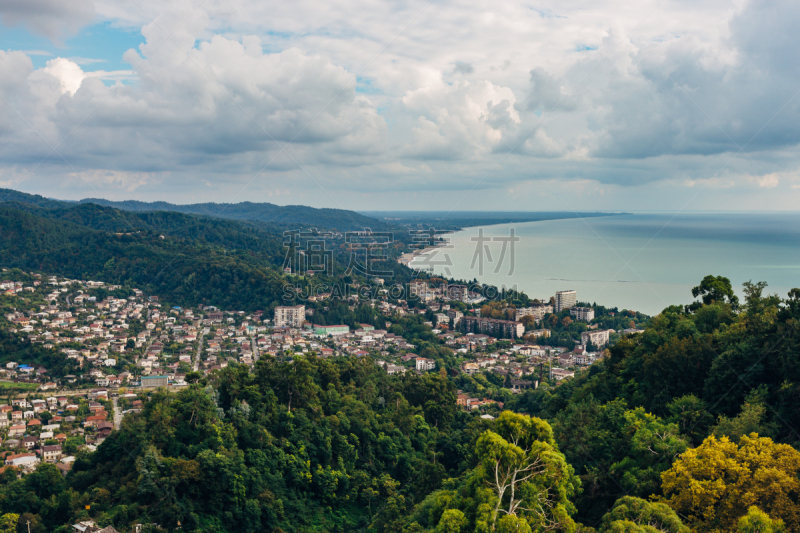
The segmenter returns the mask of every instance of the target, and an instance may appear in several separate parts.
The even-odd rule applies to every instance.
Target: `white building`
[[[595,312],[593,308],[589,307],[571,307],[570,310],[570,314],[574,319],[578,321],[589,322],[595,318]]]
[[[301,327],[305,319],[305,305],[298,305],[296,306],[280,306],[275,308],[274,315],[274,323],[275,327]]]
[[[436,364],[434,360],[420,357],[416,358],[416,370],[423,371],[432,370],[436,368]]]
[[[605,346],[609,341],[609,334],[615,330],[589,330],[581,333],[581,341],[584,346],[591,344],[597,347]]]
[[[575,290],[569,290],[565,291],[560,291],[556,292],[555,299],[555,312],[557,313],[563,310],[568,309],[575,306],[577,302],[577,295]]]
[[[549,305],[535,305],[535,306],[524,308],[518,308],[516,311],[516,316],[515,320],[519,321],[525,316],[533,316],[537,321],[544,317],[545,315],[553,313],[553,306]]]

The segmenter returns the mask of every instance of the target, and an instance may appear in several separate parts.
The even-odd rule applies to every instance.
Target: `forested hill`
[[[77,203],[96,204],[134,212],[161,212],[165,211],[225,219],[257,221],[283,226],[288,226],[292,229],[311,227],[336,231],[355,231],[370,228],[374,230],[386,231],[394,228],[390,224],[355,212],[341,209],[320,209],[304,206],[280,206],[268,203],[244,202],[233,204],[206,203],[183,205],[159,202],[122,201],[118,202],[102,199],[84,199]],[[0,189],[0,202],[15,202],[24,203],[48,209],[67,208],[74,206],[76,202],[49,199],[38,195],[28,194],[8,189]]]
[[[46,272],[79,279],[94,279],[122,285],[130,284],[162,297],[166,301],[184,305],[210,304],[231,309],[254,310],[267,308],[280,302],[283,282],[277,271],[284,257],[281,238],[260,230],[243,228],[227,221],[196,219],[186,215],[176,214],[163,217],[148,215],[140,219],[132,219],[126,213],[100,206],[88,205],[66,210],[24,210],[5,204],[0,206],[0,262],[5,266]]]
[[[268,203],[243,202],[234,204],[205,203],[182,205],[164,202],[112,201],[101,199],[83,199],[80,203],[93,203],[130,211],[167,211],[194,214],[220,218],[243,220],[254,220],[285,225],[300,225],[304,227],[310,226],[340,231],[352,231],[367,228],[375,230],[389,228],[389,224],[355,212],[339,209],[323,208],[321,209],[298,205],[280,206]]]
[[[553,425],[556,440],[583,483],[583,493],[575,499],[578,510],[576,519],[586,524],[597,523],[617,499],[625,495],[662,498],[675,509],[694,532],[737,531],[737,522],[753,504],[774,518],[784,519],[789,531],[800,532],[800,378],[800,289],[793,289],[785,298],[767,294],[765,283],[745,283],[746,300],[740,304],[726,277],[708,276],[692,292],[703,300],[687,307],[671,306],[652,319],[643,334],[625,337],[612,347],[604,360],[557,387],[527,392],[517,398],[510,408],[548,419]]]

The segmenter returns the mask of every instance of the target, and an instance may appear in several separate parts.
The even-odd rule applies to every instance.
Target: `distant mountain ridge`
[[[167,211],[226,219],[259,221],[283,225],[291,225],[307,227],[316,227],[342,231],[361,230],[365,228],[385,229],[391,226],[387,223],[355,212],[341,209],[323,208],[319,209],[300,205],[283,206],[267,203],[244,202],[233,204],[205,203],[181,205],[166,202],[116,201],[93,198],[84,199],[77,202],[51,199],[39,195],[29,194],[9,189],[0,189],[0,202],[15,202],[24,203],[47,209],[69,208],[79,204],[95,204],[133,212],[156,212]]]

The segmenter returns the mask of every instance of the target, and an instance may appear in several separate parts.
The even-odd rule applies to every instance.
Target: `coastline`
[[[416,258],[419,256],[425,255],[430,252],[442,247],[446,246],[447,243],[444,243],[431,246],[409,252],[402,254],[397,260],[397,262],[410,268],[414,268],[410,264]]]

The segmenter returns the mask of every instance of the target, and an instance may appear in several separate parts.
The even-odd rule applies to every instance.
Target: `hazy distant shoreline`
[[[564,211],[532,211],[528,212],[512,211],[461,211],[457,212],[437,211],[356,211],[361,215],[374,218],[381,222],[408,227],[430,227],[447,231],[458,231],[469,228],[483,226],[491,226],[514,223],[540,222],[545,221],[590,218],[627,215],[633,214],[628,212],[586,212]]]

